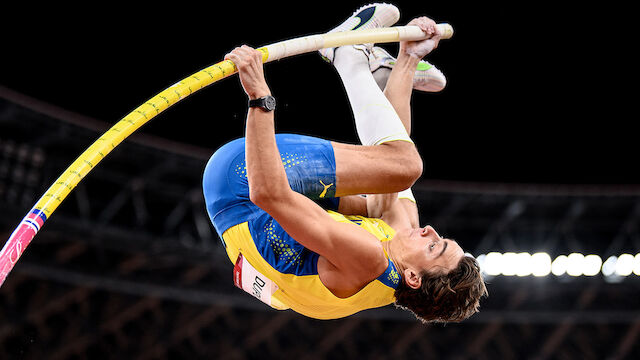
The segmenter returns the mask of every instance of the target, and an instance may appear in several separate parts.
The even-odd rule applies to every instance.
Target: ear
[[[404,272],[404,278],[405,282],[410,288],[415,289],[419,289],[421,286],[421,280],[422,278],[418,272],[411,268],[407,268]]]

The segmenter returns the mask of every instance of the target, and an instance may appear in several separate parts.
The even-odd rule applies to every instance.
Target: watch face
[[[274,110],[276,105],[275,98],[271,96],[267,96],[265,100],[265,105],[268,110]]]

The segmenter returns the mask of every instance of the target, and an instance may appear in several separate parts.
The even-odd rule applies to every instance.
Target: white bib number
[[[259,272],[245,259],[242,254],[239,254],[234,269],[234,284],[238,287],[257,298],[271,307],[271,297],[279,287],[271,280]]]

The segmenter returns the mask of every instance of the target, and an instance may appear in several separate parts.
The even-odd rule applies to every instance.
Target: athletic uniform
[[[272,307],[279,310],[290,309],[307,316],[319,319],[333,319],[347,316],[366,309],[384,306],[394,302],[394,292],[401,279],[391,259],[385,272],[357,293],[347,298],[337,298],[320,281],[317,270],[318,254],[307,249],[288,235],[280,225],[268,214],[250,201],[245,159],[245,141],[241,138],[228,143],[215,152],[204,170],[203,189],[208,213],[215,228],[222,240],[230,260],[235,264],[234,283]],[[310,198],[326,209],[334,220],[362,227],[381,241],[389,241],[396,232],[380,219],[373,219],[360,216],[346,216],[336,212],[339,201],[335,196],[335,159],[332,146],[329,141],[301,135],[277,134],[276,139],[291,189]]]

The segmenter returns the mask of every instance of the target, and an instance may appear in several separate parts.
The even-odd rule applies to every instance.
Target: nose
[[[422,230],[422,235],[425,236],[429,235],[430,233],[434,234],[438,240],[440,237],[438,233],[436,231],[431,225],[426,225]]]

